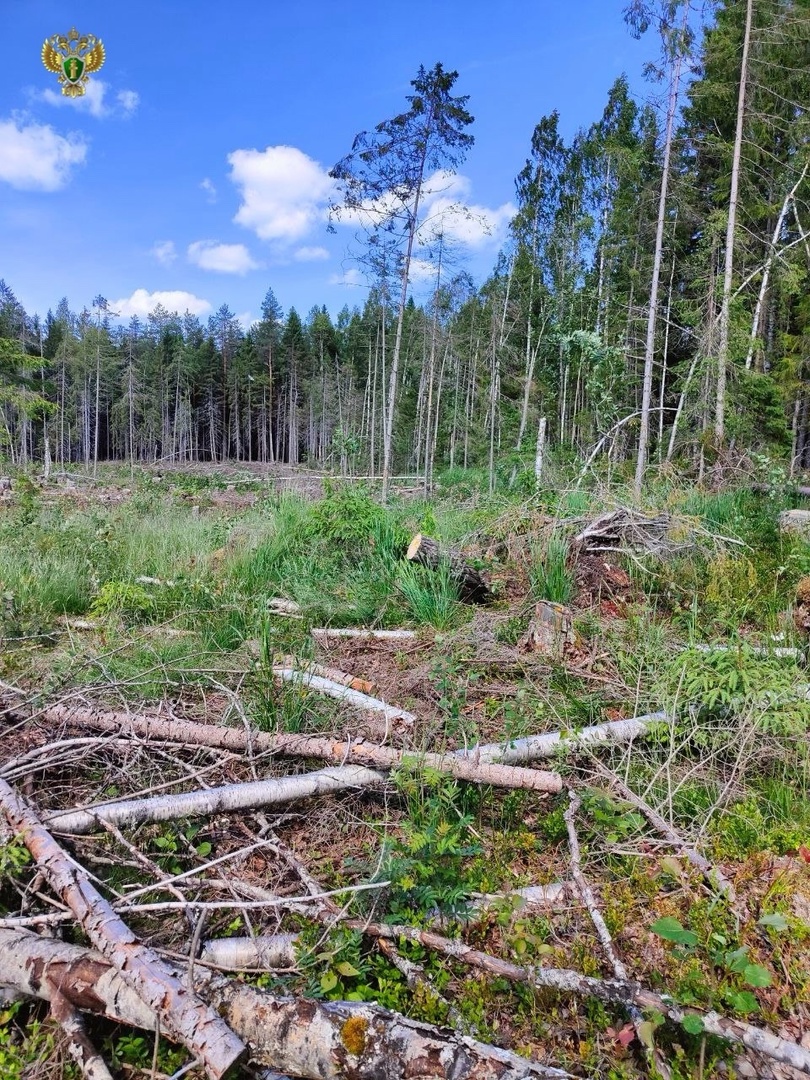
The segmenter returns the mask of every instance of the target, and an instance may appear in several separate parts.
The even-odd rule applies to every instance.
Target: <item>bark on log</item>
[[[402,642],[415,640],[417,635],[416,631],[403,629],[389,630],[379,630],[360,628],[312,628],[310,632],[317,643],[324,646],[347,639],[357,640]]]
[[[458,753],[441,754],[431,753],[419,754],[363,742],[344,742],[323,737],[292,734],[273,734],[180,721],[172,721],[154,717],[138,717],[127,713],[101,712],[85,708],[71,709],[64,706],[55,706],[43,712],[42,718],[48,722],[69,723],[101,731],[129,732],[140,737],[182,744],[201,745],[241,752],[269,752],[289,756],[321,758],[379,769],[397,768],[405,761],[447,773],[457,779],[493,786],[554,792],[561,790],[561,779],[557,773],[518,768],[491,760],[476,761]]]
[[[561,656],[566,645],[577,645],[577,635],[574,629],[571,610],[564,605],[546,600],[542,600],[537,603],[527,631],[517,644],[520,651],[539,652],[546,655]]]
[[[194,973],[195,989],[220,1011],[229,1025],[249,1044],[252,1063],[271,1067],[291,1076],[323,1080],[376,1080],[380,1077],[467,1080],[528,1080],[533,1077],[567,1078],[571,1074],[532,1062],[500,1049],[424,1024],[370,1004],[347,1002],[321,1002],[280,998],[229,979],[214,977],[197,967]],[[0,930],[0,984],[10,985],[26,995],[50,1000],[53,984],[77,1007],[129,1025],[154,1030],[155,1016],[122,980],[118,972],[99,954],[23,931]]]
[[[737,1043],[810,1075],[810,1049],[743,1021],[725,1017],[713,1011],[705,1012],[690,1008],[681,1008],[667,996],[658,994],[641,986],[633,980],[603,979],[583,975],[573,970],[537,967],[522,967],[474,949],[457,939],[450,939],[436,933],[411,927],[372,923],[356,920],[346,920],[344,925],[373,936],[394,939],[405,938],[500,978],[579,997],[591,997],[609,1004],[628,1006],[634,1005],[642,1009],[658,1012],[680,1025],[690,1018],[700,1018],[704,1032]]]
[[[459,552],[440,546],[436,540],[417,533],[410,542],[406,555],[406,559],[435,571],[445,563],[449,568],[450,573],[459,593],[460,600],[465,603],[485,604],[491,602],[493,598],[491,590],[479,572],[463,559]]]
[[[87,1035],[83,1018],[74,1006],[57,987],[52,986],[50,998],[50,1008],[52,1016],[60,1025],[68,1041],[68,1051],[78,1066],[85,1080],[114,1080],[105,1062]]]
[[[91,941],[120,973],[123,979],[159,1017],[162,1030],[173,1033],[204,1064],[207,1074],[217,1080],[246,1053],[246,1046],[211,1009],[177,979],[153,950],[142,944],[71,859],[62,851],[34,813],[4,781],[0,778],[0,805],[15,833],[19,834],[51,886],[69,908]]]
[[[416,720],[415,715],[397,706],[393,706],[350,687],[315,674],[295,668],[281,667],[273,667],[272,672],[275,678],[285,681],[298,683],[318,693],[333,697],[350,706],[359,710],[377,712],[384,716],[387,721],[413,725]]]
[[[375,684],[371,681],[349,673],[311,661],[302,661],[291,655],[278,658],[276,666],[287,668],[295,668],[333,681],[339,684],[369,695],[374,696],[377,691]]]
[[[624,743],[645,735],[656,726],[669,721],[667,712],[662,712],[590,726],[570,734],[559,732],[536,735],[501,743],[483,744],[464,750],[456,751],[456,756],[469,758],[477,762],[498,762],[502,764],[526,763],[560,753],[569,753],[606,743]]]
[[[305,798],[384,783],[387,778],[385,774],[356,765],[344,765],[302,775],[224,786],[169,795],[113,802],[73,812],[52,814],[48,819],[49,826],[57,833],[80,835],[95,832],[101,819],[120,827],[146,822],[170,821],[189,816],[202,816],[299,800]]]
[[[222,970],[234,971],[259,968],[265,970],[294,969],[297,964],[295,945],[298,939],[298,934],[277,934],[251,937],[236,937],[221,939],[211,939],[206,941],[200,954],[200,960]]]

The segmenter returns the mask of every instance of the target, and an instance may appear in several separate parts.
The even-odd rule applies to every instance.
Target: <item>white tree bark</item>
[[[93,944],[116,969],[124,981],[159,1017],[162,1030],[172,1033],[197,1057],[202,1060],[209,1076],[217,1080],[246,1053],[246,1048],[214,1011],[183,985],[153,950],[142,944],[91,883],[78,865],[65,854],[29,807],[4,781],[0,778],[0,805],[15,833],[19,834],[51,886],[69,908]]]
[[[277,997],[230,979],[214,977],[197,967],[194,972],[195,989],[204,995],[249,1046],[252,1063],[269,1066],[290,1076],[324,1080],[373,1080],[380,1077],[461,1080],[529,1080],[534,1077],[567,1078],[571,1075],[560,1069],[546,1067],[503,1050],[407,1018],[374,1005],[350,1002],[326,1002]],[[0,984],[10,985],[26,995],[51,1000],[52,985],[59,985],[75,1006],[145,1030],[155,1030],[155,1017],[104,958],[93,952],[23,931],[0,929]]]
[[[61,723],[70,723],[103,731],[115,731],[178,744],[211,746],[238,752],[269,752],[290,756],[323,758],[344,764],[349,763],[387,770],[408,763],[416,767],[428,767],[466,781],[510,788],[557,792],[562,788],[559,774],[518,768],[510,765],[467,761],[453,753],[442,754],[409,752],[362,741],[355,742],[335,740],[321,736],[251,732],[238,729],[110,712],[98,712],[83,708],[71,710],[62,705],[45,711],[44,719]],[[386,778],[380,773],[380,783]]]
[[[189,816],[203,816],[295,801],[315,796],[380,784],[386,781],[386,774],[355,765],[344,765],[302,775],[225,786],[149,798],[118,801],[71,812],[51,815],[48,822],[53,831],[64,834],[82,835],[95,831],[102,820],[118,826],[129,826],[147,821],[168,821]]]
[[[295,668],[274,667],[271,672],[278,679],[299,684],[315,692],[335,698],[348,705],[359,710],[377,712],[384,716],[387,721],[399,721],[408,724],[413,724],[417,718],[412,713],[365,694],[346,685],[312,673]]]
[[[718,332],[718,364],[715,415],[715,438],[718,445],[723,443],[725,432],[725,416],[727,372],[730,328],[730,308],[734,258],[736,219],[738,199],[741,152],[747,87],[748,65],[753,9],[753,0],[747,0],[745,29],[744,33],[732,168],[725,250],[724,282]]]

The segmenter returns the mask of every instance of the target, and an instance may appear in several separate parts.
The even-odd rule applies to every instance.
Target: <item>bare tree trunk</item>
[[[763,274],[753,319],[749,346],[746,358],[746,369],[750,369],[752,365],[756,339],[758,333],[762,310],[769,283],[771,269],[776,252],[776,247],[788,209],[795,197],[797,191],[807,174],[810,163],[805,163],[802,173],[791,190],[786,196],[779,213],[771,240],[767,258],[763,270]]]
[[[649,450],[650,414],[659,286],[662,258],[674,123],[678,103],[679,87],[683,56],[679,46],[674,61],[668,105],[663,163],[659,202],[652,278],[649,301],[641,407],[641,418],[634,488],[636,500],[640,499]],[[688,17],[690,4],[687,0],[684,11],[684,26]]]
[[[734,256],[736,219],[739,185],[740,165],[747,86],[748,66],[753,8],[753,0],[747,0],[737,111],[735,138],[732,163],[731,182],[725,250],[725,266],[721,309],[719,319],[719,328],[715,417],[715,438],[718,445],[723,443],[725,432],[726,387],[730,326],[730,309]]]

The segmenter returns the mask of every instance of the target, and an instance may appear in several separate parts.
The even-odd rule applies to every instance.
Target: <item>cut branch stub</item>
[[[487,604],[493,600],[492,592],[480,573],[466,561],[460,553],[452,549],[444,548],[435,540],[422,534],[416,534],[410,542],[406,555],[407,560],[437,571],[443,564],[448,566],[452,579],[458,590],[460,600],[465,603]]]

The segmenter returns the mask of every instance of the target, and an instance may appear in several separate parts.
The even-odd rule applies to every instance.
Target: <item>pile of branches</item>
[[[217,1080],[236,1064],[272,1069],[281,1076],[322,1078],[390,1076],[476,1078],[568,1077],[572,1074],[546,1060],[531,1060],[478,1040],[423,969],[400,952],[400,942],[412,941],[458,965],[566,997],[591,998],[623,1010],[652,1067],[666,1077],[667,1065],[655,1049],[645,1014],[658,1012],[676,1024],[702,1024],[702,1030],[810,1075],[810,1051],[764,1028],[743,1021],[680,1006],[631,977],[610,935],[597,896],[582,870],[577,827],[580,795],[571,787],[565,817],[569,843],[569,876],[553,885],[522,890],[513,900],[548,912],[560,905],[579,905],[593,924],[609,975],[600,979],[571,969],[520,965],[432,929],[386,923],[375,918],[373,903],[359,919],[350,902],[360,894],[375,896],[391,883],[373,879],[337,889],[326,888],[278,833],[301,801],[353,798],[358,791],[386,791],[390,770],[401,765],[442,771],[464,782],[533,790],[540,799],[565,790],[561,773],[538,768],[535,763],[642,739],[669,721],[663,713],[596,725],[574,734],[556,732],[441,754],[416,754],[362,741],[351,743],[315,736],[258,733],[247,723],[235,728],[134,713],[117,713],[66,702],[33,711],[21,695],[2,713],[17,744],[29,746],[0,766],[0,822],[4,842],[24,845],[35,864],[35,881],[25,888],[14,878],[3,884],[6,913],[0,921],[0,985],[19,996],[45,1000],[87,1080],[109,1080],[111,1072],[94,1044],[87,1018],[93,1014],[165,1036],[187,1048],[190,1061]],[[226,971],[294,969],[299,953],[295,938],[279,931],[285,912],[325,928],[346,927],[371,939],[414,989],[441,1004],[455,1031],[419,1022],[372,1003],[320,1001],[274,995],[227,976]],[[158,864],[142,846],[144,824],[192,818],[207,821],[211,835],[239,840],[211,859],[199,848],[188,870]],[[80,771],[91,769],[106,760],[120,781],[151,763],[187,789],[170,795],[164,778],[136,796],[65,807]],[[607,773],[621,798],[634,802],[655,829],[704,875],[708,888],[734,904],[733,885],[617,777]],[[252,933],[247,939],[222,939],[215,928],[223,915],[239,914]],[[136,871],[141,883],[116,888],[94,875],[110,864]],[[259,778],[282,757],[298,761],[286,775]],[[317,757],[332,764],[305,773],[303,763]],[[274,820],[264,814],[279,805],[284,808]],[[494,898],[482,896],[475,905],[484,908]]]

